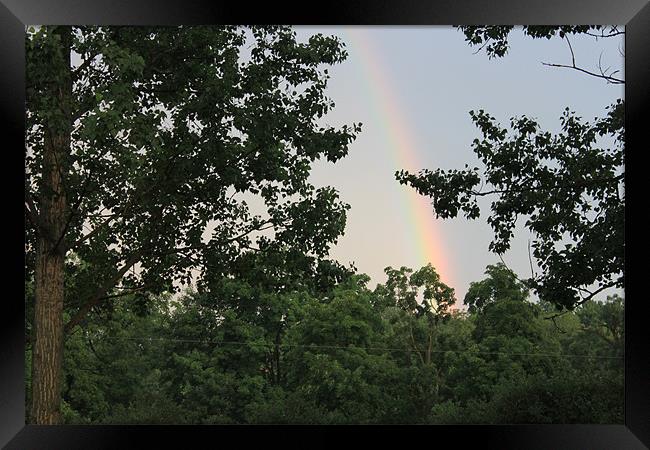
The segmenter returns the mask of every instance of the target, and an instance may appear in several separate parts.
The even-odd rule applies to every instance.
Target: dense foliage
[[[502,264],[487,267],[485,279],[473,284],[465,299],[469,313],[449,308],[454,292],[443,284],[431,265],[414,272],[407,268],[387,269],[388,281],[370,290],[368,277],[340,269],[339,276],[317,286],[313,281],[322,279],[323,266],[311,265],[312,273],[272,287],[264,274],[272,268],[281,274],[295,263],[285,255],[274,254],[270,259],[243,255],[250,268],[237,277],[218,276],[210,291],[188,292],[178,298],[154,296],[149,312],[136,311],[128,298],[121,299],[110,312],[70,335],[66,342],[64,409],[65,423],[275,423],[351,424],[366,423],[623,423],[623,301],[615,295],[604,302],[591,302],[551,322],[552,305],[531,302],[525,290]]]
[[[464,301],[468,311],[455,310],[455,296],[433,267],[386,269],[387,281],[371,289],[368,277],[327,258],[329,248],[344,232],[347,208],[333,187],[316,188],[308,181],[313,162],[322,157],[333,163],[345,156],[361,125],[332,128],[318,121],[335,105],[325,96],[329,67],[348,56],[338,38],[316,35],[300,43],[291,27],[90,27],[48,26],[29,29],[26,40],[27,76],[25,212],[26,216],[26,360],[28,421],[39,423],[318,423],[623,423],[623,301],[618,295],[556,315],[554,308],[585,303],[578,297],[587,286],[621,286],[623,282],[623,103],[619,102],[602,118],[589,123],[566,112],[561,133],[552,136],[527,117],[513,119],[510,134],[484,111],[471,114],[484,135],[473,146],[487,168],[481,176],[477,169],[399,174],[399,179],[431,197],[439,217],[478,216],[477,196],[498,194],[489,221],[497,233],[491,249],[500,254],[507,249],[516,217],[528,214],[528,227],[538,235],[532,251],[545,273],[524,283],[502,263],[486,267],[486,278],[471,284]],[[510,27],[465,27],[466,38],[473,45],[486,44],[489,56],[504,56]],[[605,31],[597,27],[527,27],[526,34],[539,38]],[[193,289],[177,294],[193,273],[198,275]],[[475,190],[482,177],[493,190]],[[540,294],[541,302],[530,301],[530,288]],[[555,245],[568,236],[575,244]]]
[[[29,28],[26,38],[26,156],[25,161],[26,283],[32,283],[36,306],[30,311],[28,334],[34,349],[34,423],[53,424],[60,422],[61,367],[64,335],[83,323],[91,312],[111,307],[111,298],[124,294],[144,308],[149,294],[172,290],[209,269],[222,271],[235,256],[250,249],[288,246],[310,255],[323,256],[343,232],[348,206],[340,201],[334,187],[315,188],[308,179],[313,162],[321,158],[334,162],[345,156],[361,124],[332,127],[319,121],[335,104],[324,94],[329,77],[327,67],[344,61],[347,54],[338,38],[317,34],[300,43],[294,30],[287,26],[242,27],[232,26],[211,27],[46,26]]]
[[[332,187],[317,189],[307,181],[314,161],[321,158],[334,162],[345,155],[360,126],[322,127],[317,121],[335,105],[324,93],[329,77],[326,67],[342,62],[347,56],[340,40],[316,34],[302,44],[289,27],[43,27],[27,34],[27,82],[26,227],[26,278],[34,277],[37,241],[46,231],[41,209],[46,192],[43,157],[53,126],[51,116],[68,122],[69,142],[56,168],[62,175],[60,195],[69,199],[63,213],[65,228],[59,242],[67,256],[73,253],[85,261],[82,266],[70,257],[66,268],[66,304],[75,304],[79,311],[67,329],[82,321],[90,307],[102,307],[113,286],[158,293],[178,287],[172,281],[188,281],[192,269],[219,266],[243,249],[256,245],[260,232],[271,230],[277,242],[320,255],[343,233],[347,208]],[[63,105],[47,91],[57,70],[71,82],[70,104]],[[56,64],[65,51],[77,56],[67,69]],[[265,205],[252,212],[251,203]],[[70,38],[65,48],[62,36]]]

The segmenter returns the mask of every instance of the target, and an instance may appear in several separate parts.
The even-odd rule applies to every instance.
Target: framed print
[[[3,0],[1,7],[3,119],[7,129],[5,192],[11,193],[23,179],[24,247],[16,237],[5,240],[12,260],[24,254],[24,302],[14,293],[6,295],[2,347],[2,444],[10,448],[138,448],[158,440],[177,443],[273,436],[329,439],[332,433],[401,439],[405,435],[463,443],[476,439],[491,448],[646,448],[650,443],[650,387],[641,288],[639,231],[629,215],[640,208],[641,150],[648,137],[645,115],[648,97],[650,8],[645,0],[616,5],[604,2],[500,2],[489,7],[472,2],[356,2],[320,6],[318,13],[283,5],[256,7],[234,3],[137,1],[127,4]],[[5,278],[18,291],[19,265],[10,263]],[[20,233],[12,219],[6,233]]]

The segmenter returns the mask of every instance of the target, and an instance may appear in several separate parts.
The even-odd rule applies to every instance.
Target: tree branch
[[[625,84],[624,80],[609,76],[604,76],[581,68],[574,65],[573,66],[558,64],[548,63],[542,62],[543,65],[552,67],[567,68],[573,69],[587,74],[596,77],[604,79],[613,84]]]
[[[473,54],[474,55],[478,54],[482,49],[486,47],[491,40],[492,39],[488,37],[485,41]]]
[[[543,65],[547,66],[573,69],[587,74],[596,77],[604,79],[609,83],[616,84],[625,84],[624,80],[616,78],[612,76],[613,74],[619,72],[617,71],[607,76],[602,69],[600,63],[601,65],[602,52],[601,54],[601,58],[599,58],[599,66],[600,74],[595,73],[579,67],[576,65],[575,54],[569,39],[565,34],[565,39],[568,45],[571,55],[572,61],[572,65],[555,64],[542,62]]]
[[[617,31],[617,30],[605,35],[604,30],[600,35],[588,32],[585,32],[585,34],[593,37],[600,38],[607,38],[614,37],[620,35],[625,35],[625,31]]]
[[[561,333],[566,334],[566,331],[559,327],[556,322],[555,317],[550,317],[556,329],[560,331]]]
[[[514,192],[533,191],[545,188],[548,186],[531,185],[527,186],[518,186],[508,189],[495,189],[483,192],[471,190],[466,192],[470,194],[479,197],[495,194],[509,194]],[[587,180],[580,182],[569,183],[559,186],[561,188],[567,188],[571,187],[573,188],[588,187],[594,185],[617,182],[624,178],[624,174],[622,174],[613,178],[603,178]],[[553,186],[551,187],[556,188],[557,186]]]
[[[106,360],[105,362],[104,358],[100,357],[94,346],[92,341],[89,335],[86,332],[85,336],[90,348],[92,352],[95,356],[102,364],[107,365]]]
[[[106,226],[117,217],[129,217],[135,214],[113,213],[111,214],[100,217],[107,217],[107,219],[96,227],[88,234],[83,236],[73,243],[69,248],[74,249],[80,244],[97,234]],[[156,185],[152,183],[152,184],[142,191],[135,193],[127,203],[117,208],[120,210],[125,211],[132,206],[138,200],[142,199],[153,190]],[[168,164],[167,168],[171,167],[171,160]],[[94,215],[88,215],[85,217],[91,217]],[[179,155],[177,154],[173,156]]]
[[[530,239],[528,239],[528,253],[529,261],[531,272],[531,278],[533,278],[533,280],[536,276],[534,272],[533,267],[532,258],[530,248]]]
[[[421,353],[420,354],[420,350],[416,344],[413,333],[412,325],[411,324],[409,320],[409,330],[412,344],[415,351],[418,355],[423,365],[425,365],[424,359]]]
[[[77,212],[83,200],[88,188],[92,175],[92,171],[90,171],[85,181],[81,191],[75,203],[71,209],[69,216],[63,229],[54,246],[53,247],[53,252],[57,249],[64,238],[66,233],[73,218]]]
[[[41,217],[32,199],[27,190],[25,192],[25,209],[27,216],[29,220],[34,226],[39,234],[45,238],[49,241],[53,241],[55,238],[51,232],[49,228],[44,222]]]
[[[90,310],[104,299],[106,298],[107,293],[122,277],[133,265],[137,263],[145,251],[141,249],[131,254],[124,264],[113,276],[106,280],[104,282],[86,302],[81,306],[77,312],[64,327],[65,333],[69,333],[72,329],[82,321]]]
[[[575,54],[572,47],[569,38],[565,34],[565,38],[566,40],[571,53],[572,59],[572,64],[575,68]]]
[[[69,246],[69,249],[74,250],[79,245],[85,241],[90,239],[97,234],[107,225],[114,219],[113,215],[107,219],[103,222],[92,229],[92,231],[76,240],[74,243]]]
[[[253,232],[258,231],[263,231],[275,227],[275,225],[270,221],[260,223],[257,227],[251,227],[247,230],[236,236],[226,239],[222,241],[218,242],[218,245],[228,244],[239,240]],[[178,248],[174,248],[166,252],[161,253],[161,255],[167,255],[176,253],[180,253],[189,250],[197,250],[207,248],[208,243],[201,243],[201,244],[182,247]],[[263,226],[268,225],[270,226]]]
[[[508,266],[505,262],[503,258],[502,254],[498,254],[499,257],[501,261],[506,268],[515,278],[515,279],[519,281],[522,285],[527,286],[527,283],[519,278],[515,272],[511,269]]]
[[[120,288],[124,291],[123,292],[116,294],[107,295],[103,296],[100,300],[104,300],[123,297],[129,295],[133,294],[134,292],[138,292],[146,290],[149,287],[145,286],[137,286],[139,287],[131,288]]]
[[[126,261],[124,265],[110,278],[103,283],[95,292],[86,303],[83,304],[76,313],[65,326],[65,332],[67,333],[80,323],[91,309],[105,299],[127,295],[125,294],[106,295],[128,271],[132,267],[137,263],[144,254],[144,250],[140,249],[132,254]],[[260,224],[256,227],[252,227],[243,233],[223,241],[222,243],[228,243],[238,240],[254,231],[259,231],[269,228],[263,226],[272,223],[268,221]],[[205,248],[207,244],[203,244],[195,246],[189,246],[181,248],[176,248],[169,252],[164,254],[171,254],[193,249]]]
[[[615,287],[617,283],[618,282],[614,281],[602,286],[593,292],[589,291],[589,295],[588,295],[578,302],[577,302],[575,306],[579,306],[585,303],[595,296],[596,295],[601,292],[608,288]],[[582,290],[586,291],[585,289]]]

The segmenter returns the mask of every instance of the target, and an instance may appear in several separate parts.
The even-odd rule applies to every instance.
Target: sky
[[[466,165],[483,167],[471,149],[472,140],[481,136],[469,117],[469,111],[483,109],[504,125],[514,116],[526,115],[535,118],[545,130],[559,132],[559,118],[567,105],[586,120],[602,115],[606,107],[624,96],[624,87],[568,69],[544,66],[541,62],[571,64],[571,54],[566,42],[560,39],[530,39],[517,28],[509,35],[510,49],[505,57],[490,60],[484,52],[476,53],[477,48],[468,45],[462,32],[450,26],[399,26],[311,27],[297,26],[298,40],[305,41],[313,34],[336,35],[345,45],[348,55],[346,62],[327,68],[331,76],[326,92],[337,106],[322,120],[325,125],[337,126],[362,122],[362,131],[350,146],[348,156],[333,164],[320,160],[314,164],[310,180],[316,186],[334,186],[338,191],[341,199],[350,205],[345,233],[331,249],[330,257],[346,265],[353,264],[359,272],[371,276],[370,288],[386,281],[385,268],[405,266],[415,270],[430,262],[441,276],[442,281],[455,289],[456,298],[461,302],[471,282],[484,279],[486,266],[500,261],[499,256],[487,250],[494,233],[487,222],[491,198],[478,199],[483,213],[479,219],[470,221],[463,218],[435,219],[429,200],[395,181],[395,172],[404,169],[414,172],[424,168],[461,169]],[[624,36],[597,39],[584,36],[570,38],[578,66],[597,72],[599,58],[604,67],[620,71],[616,76],[624,78]],[[509,252],[502,256],[505,263],[521,277],[526,278],[531,275],[528,242],[533,236],[521,225],[526,219],[519,219]],[[609,289],[601,293],[596,299],[615,293],[623,294],[622,290]]]
[[[466,43],[462,32],[451,27],[296,27],[299,39],[303,40],[316,33],[339,36],[349,52],[347,61],[328,69],[331,76],[326,93],[337,105],[322,121],[330,126],[362,122],[362,132],[350,146],[348,156],[334,164],[319,160],[314,166],[310,180],[317,186],[333,186],[350,206],[345,234],[331,250],[330,256],[344,264],[353,263],[359,272],[369,274],[372,285],[385,282],[384,268],[405,266],[416,270],[430,262],[441,276],[442,281],[455,289],[457,299],[462,300],[471,282],[483,279],[486,266],[501,260],[487,249],[493,235],[487,220],[490,198],[481,199],[482,213],[478,220],[435,219],[429,200],[395,181],[394,172],[401,169],[416,171],[423,168],[461,169],[466,165],[482,167],[471,148],[472,140],[481,136],[470,119],[469,111],[483,109],[505,125],[512,116],[528,115],[535,118],[548,131],[559,131],[559,118],[567,105],[588,121],[602,115],[606,107],[624,96],[624,88],[570,69],[547,67],[542,62],[569,64],[571,56],[567,43],[559,39],[532,40],[516,29],[510,36],[510,50],[504,58],[491,59]],[[623,38],[584,38],[571,39],[577,65],[596,71],[602,51],[602,66],[621,71],[616,75],[623,77]],[[503,255],[503,261],[521,277],[529,277],[531,272],[528,250],[529,234],[519,219],[510,251]],[[617,291],[610,290],[602,293],[601,297]]]

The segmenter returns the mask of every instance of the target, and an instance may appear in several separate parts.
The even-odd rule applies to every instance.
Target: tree
[[[623,298],[617,295],[607,296],[605,301],[588,303],[576,310],[576,317],[578,324],[579,332],[574,334],[567,344],[570,352],[584,354],[596,354],[606,356],[600,365],[601,370],[622,371],[623,367],[625,349],[624,334],[624,303]]]
[[[445,383],[438,343],[442,325],[452,317],[450,309],[455,302],[454,289],[444,284],[430,263],[416,271],[403,266],[398,270],[389,267],[385,269],[388,278],[385,285],[378,285],[374,293],[376,297],[375,304],[386,308],[384,315],[389,330],[387,338],[389,348],[401,349],[395,356],[402,366],[402,384],[406,392],[407,404],[402,407],[403,421],[417,423],[425,421],[433,404],[439,399],[440,388]]]
[[[139,314],[129,295],[117,299],[112,303],[113,309],[100,317],[94,317],[82,328],[78,328],[66,339],[64,357],[63,408],[64,422],[88,424],[107,423],[172,423],[183,422],[183,412],[173,403],[168,395],[169,386],[161,378],[161,369],[167,356],[166,333],[170,316],[170,300],[168,295],[155,298],[149,301],[149,314]]]
[[[509,249],[514,227],[519,217],[526,217],[525,226],[534,234],[532,253],[543,273],[532,275],[526,282],[543,300],[553,303],[559,309],[577,307],[607,288],[624,286],[624,227],[625,194],[623,188],[624,174],[624,102],[620,100],[609,107],[605,115],[591,122],[585,121],[567,108],[561,118],[562,131],[554,134],[542,130],[536,121],[525,116],[511,118],[509,130],[501,126],[486,111],[470,112],[470,116],[483,135],[473,141],[473,149],[484,165],[484,170],[466,165],[464,170],[422,170],[417,174],[401,171],[396,173],[397,180],[414,188],[421,194],[431,197],[434,212],[437,217],[452,218],[462,212],[468,219],[477,219],[480,214],[477,198],[494,195],[488,220],[495,235],[489,246],[491,251],[502,254]],[[586,34],[604,38],[618,36],[624,32],[599,26],[529,26],[523,28],[524,33],[534,38],[560,37],[566,40],[571,51],[573,65],[548,64],[571,68],[603,79],[610,83],[623,83],[612,71],[591,72],[576,66],[569,35]],[[475,27],[461,27],[470,45],[481,45],[490,57],[503,57],[508,49],[508,35],[514,27],[502,26]]]
[[[483,310],[486,305],[493,303],[497,301],[509,300],[523,302],[528,296],[528,290],[512,271],[507,268],[502,262],[495,265],[488,265],[485,272],[488,277],[482,281],[476,282],[471,282],[464,299],[464,304],[468,305],[468,311],[471,313]]]
[[[275,259],[255,258],[248,272],[242,264],[231,284],[215,285],[202,292],[189,291],[174,300],[169,294],[152,297],[147,304],[149,312],[143,315],[130,295],[113,300],[111,307],[89,317],[83,328],[78,327],[66,338],[62,408],[65,423],[145,424],[284,423],[538,423],[559,422],[602,423],[622,421],[623,389],[622,327],[623,303],[619,297],[611,297],[606,303],[590,302],[557,318],[557,325],[543,319],[541,306],[523,297],[517,289],[498,288],[478,310],[454,313],[438,321],[433,337],[429,364],[422,364],[430,327],[425,315],[414,320],[412,311],[402,309],[381,285],[371,292],[366,275],[353,275],[326,291],[312,292],[308,278],[319,279],[318,274],[308,274],[303,283],[289,282],[281,275],[278,281],[289,286],[287,291],[263,275],[277,267]],[[487,270],[488,278],[475,283],[503,287],[510,274],[503,270]],[[398,280],[410,270],[394,270],[392,281]],[[275,332],[278,323],[282,324],[281,335]],[[416,346],[411,343],[411,329]]]
[[[294,393],[286,400],[300,399],[306,406],[319,405],[320,417],[311,417],[321,423],[380,423],[392,415],[395,366],[383,349],[382,337],[383,325],[379,312],[370,301],[372,293],[365,285],[370,279],[365,275],[352,277],[335,288],[329,296],[318,299],[314,298],[295,304],[292,323],[287,335],[288,349],[286,356],[286,389]],[[298,418],[300,424],[306,419]]]
[[[432,352],[438,324],[450,317],[450,308],[455,302],[454,290],[442,282],[439,275],[431,264],[427,265],[414,272],[406,266],[396,270],[391,267],[385,269],[388,279],[385,285],[379,285],[375,291],[379,303],[388,306],[394,306],[405,312],[407,316],[409,343],[423,365],[430,365],[432,360]]]
[[[486,415],[490,423],[503,424],[549,423],[576,424],[586,423],[603,424],[624,424],[624,385],[622,376],[604,378],[592,372],[586,372],[568,377],[561,372],[552,376],[528,376],[523,382],[505,383],[498,387],[494,396],[489,403],[488,410]]]
[[[347,207],[332,188],[315,189],[308,181],[312,161],[323,157],[332,162],[344,157],[361,124],[334,129],[317,123],[334,105],[323,93],[329,76],[323,66],[342,62],[347,55],[338,39],[316,35],[301,44],[290,27],[89,27],[49,26],[27,31],[27,133],[25,203],[26,219],[26,283],[34,283],[32,421],[39,424],[60,423],[61,371],[64,334],[82,323],[89,313],[105,307],[113,297],[130,294],[145,302],[148,294],[177,289],[173,282],[189,282],[193,269],[223,266],[244,250],[270,242],[262,233],[273,233],[275,241],[319,257],[327,253],[330,244],[343,232]],[[260,199],[266,208],[266,214],[253,214],[246,203],[252,196]],[[70,319],[64,325],[63,306],[73,311]]]
[[[543,373],[566,370],[565,361],[551,356],[562,352],[555,330],[542,317],[542,310],[539,305],[529,301],[528,290],[503,263],[487,266],[485,279],[471,283],[465,299],[474,326],[472,334],[478,353],[468,358],[479,356],[471,365],[460,385],[468,382],[472,384],[473,398],[488,399],[494,391],[494,386],[506,380],[516,379],[528,374]]]

